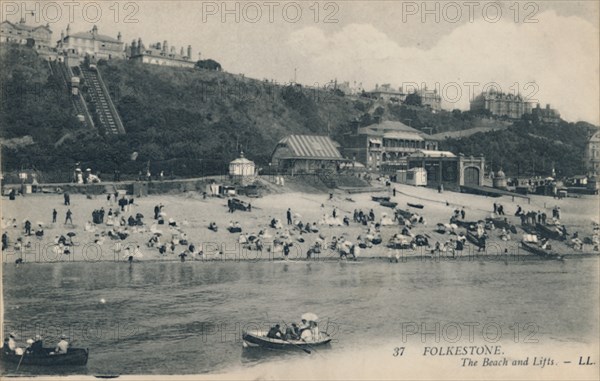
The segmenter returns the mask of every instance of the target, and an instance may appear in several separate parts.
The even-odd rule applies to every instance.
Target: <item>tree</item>
[[[404,102],[404,104],[408,105],[417,106],[421,106],[422,104],[422,98],[416,93],[410,93],[406,98]]]
[[[209,59],[205,60],[198,60],[195,66],[196,68],[214,71],[222,71],[222,66],[216,61],[212,59]]]

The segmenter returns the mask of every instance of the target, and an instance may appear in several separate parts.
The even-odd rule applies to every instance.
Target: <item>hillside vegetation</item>
[[[24,137],[27,144],[3,144],[2,157],[3,171],[8,172],[25,168],[37,169],[44,174],[40,181],[68,181],[75,162],[106,174],[118,169],[122,179],[135,177],[149,165],[152,173],[165,172],[166,176],[187,177],[225,173],[229,162],[242,151],[260,167],[267,168],[271,152],[278,140],[289,134],[328,134],[336,139],[358,127],[369,125],[379,120],[399,120],[420,130],[435,133],[463,130],[481,126],[482,120],[475,115],[457,110],[433,113],[424,107],[383,103],[366,97],[348,97],[336,92],[260,81],[219,71],[162,67],[125,61],[99,62],[98,66],[123,121],[127,134],[119,136],[104,136],[82,127],[76,119],[64,84],[52,75],[49,65],[28,48],[3,44],[0,49],[0,82],[2,86],[2,106],[0,110],[0,138],[5,142]],[[523,123],[507,130],[473,135],[465,139],[445,141],[443,148],[467,154],[485,153],[488,159],[503,166],[507,172],[526,167],[528,162],[545,163],[545,171],[550,167],[550,160],[556,161],[556,167],[566,175],[580,173],[584,142],[590,126],[564,123],[556,127]]]

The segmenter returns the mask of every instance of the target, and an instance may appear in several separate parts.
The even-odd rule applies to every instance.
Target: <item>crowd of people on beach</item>
[[[376,213],[374,208],[346,210],[342,208],[355,200],[346,197],[341,204],[331,193],[326,201],[321,204],[321,218],[316,221],[308,220],[288,207],[282,219],[272,216],[262,223],[253,223],[251,227],[234,220],[230,220],[227,230],[237,235],[236,241],[242,248],[260,251],[266,250],[285,259],[294,254],[307,258],[314,258],[324,253],[335,253],[342,259],[359,257],[362,251],[384,243],[390,250],[389,257],[394,257],[394,250],[415,250],[419,247],[424,247],[432,253],[442,253],[453,256],[460,253],[469,241],[475,244],[479,251],[485,250],[487,238],[497,238],[502,241],[511,241],[517,232],[515,226],[508,221],[503,204],[494,201],[489,217],[478,221],[467,221],[467,207],[446,205],[452,208],[449,223],[441,221],[433,231],[443,235],[449,235],[448,239],[438,239],[421,229],[427,224],[424,215],[396,207],[392,209],[390,217],[385,211]],[[165,213],[165,206],[161,203],[154,205],[152,224],[146,223],[143,216],[137,209],[134,197],[115,192],[106,194],[106,205],[99,206],[91,212],[91,218],[83,227],[83,232],[94,233],[94,243],[102,245],[110,239],[115,255],[131,261],[143,257],[143,248],[136,244],[127,244],[127,240],[140,234],[147,235],[141,242],[146,242],[146,250],[156,250],[159,259],[177,255],[183,262],[187,258],[206,259],[202,246],[193,244],[184,230],[188,224],[186,220],[179,222]],[[20,251],[32,246],[32,239],[43,239],[46,228],[56,228],[58,210],[52,207],[52,224],[34,223],[27,219],[20,223],[15,220],[2,222],[3,226],[23,229],[13,243],[6,230],[2,236],[2,247],[4,251],[11,246]],[[524,230],[528,226],[535,228],[537,224],[551,227],[564,236],[568,236],[565,225],[561,223],[561,211],[559,206],[553,207],[551,220],[543,210],[525,210],[518,204],[514,216],[519,217]],[[74,224],[70,194],[66,191],[63,195],[65,205],[69,207],[65,213],[65,231],[55,234],[53,253],[70,255],[75,244],[76,228]],[[227,198],[227,212],[232,213],[232,205],[241,205],[248,213],[252,211],[251,204],[232,198]],[[576,231],[571,237],[572,247],[581,250],[590,239],[581,237]],[[392,234],[388,242],[383,242],[382,227],[398,227],[398,231]],[[218,232],[218,226],[214,220],[207,227],[214,232]],[[342,230],[327,236],[327,228]],[[466,228],[466,233],[459,232],[460,228]],[[355,233],[358,226],[360,233]]]

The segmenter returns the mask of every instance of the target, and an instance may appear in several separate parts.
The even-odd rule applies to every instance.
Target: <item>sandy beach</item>
[[[126,218],[142,213],[144,226],[126,227],[128,238],[114,241],[105,235],[111,227],[104,224],[94,225],[93,231],[85,231],[86,222],[91,222],[93,210],[104,208],[105,212],[119,209],[113,198],[109,203],[105,195],[99,196],[71,195],[71,206],[64,206],[62,195],[36,194],[17,197],[15,201],[2,200],[2,222],[9,239],[9,246],[3,256],[4,263],[12,263],[20,257],[24,262],[125,261],[137,249],[134,261],[179,261],[181,253],[192,243],[196,252],[187,256],[185,260],[278,260],[283,258],[281,247],[275,248],[267,241],[262,251],[248,250],[238,243],[239,233],[230,233],[226,229],[230,222],[238,222],[245,233],[255,235],[262,231],[275,239],[291,227],[286,224],[286,210],[290,208],[296,220],[317,224],[319,233],[302,233],[303,242],[299,242],[300,233],[290,229],[290,260],[305,259],[307,251],[322,234],[327,245],[336,237],[344,236],[349,241],[356,242],[359,235],[365,236],[366,226],[352,222],[353,210],[358,209],[366,213],[373,209],[376,223],[381,221],[383,214],[393,218],[393,209],[384,207],[371,200],[372,195],[388,196],[403,209],[408,209],[424,217],[426,224],[415,224],[410,233],[428,235],[430,247],[419,247],[415,250],[392,250],[385,247],[392,235],[401,232],[402,226],[381,226],[382,243],[359,251],[359,258],[388,259],[391,255],[403,258],[430,256],[435,242],[443,243],[457,236],[435,232],[437,222],[448,223],[454,210],[464,208],[467,221],[476,221],[491,216],[493,202],[503,204],[509,222],[519,227],[520,219],[513,214],[519,204],[525,211],[545,211],[549,216],[553,207],[561,207],[561,222],[566,225],[569,233],[578,232],[581,238],[592,236],[593,221],[598,220],[598,197],[586,196],[557,200],[550,197],[532,196],[530,204],[526,199],[506,197],[494,198],[451,192],[440,193],[432,189],[393,184],[397,191],[395,198],[390,192],[350,194],[337,190],[332,200],[326,193],[291,192],[266,195],[260,198],[239,198],[252,204],[252,212],[238,211],[228,214],[227,199],[214,197],[203,198],[200,193],[190,192],[173,195],[154,195],[134,199],[134,205],[120,215]],[[489,236],[486,253],[477,253],[477,247],[467,243],[463,251],[455,254],[460,257],[507,254],[526,258],[532,255],[518,246],[523,232],[520,228],[510,241],[501,241],[499,229],[486,232]],[[160,254],[157,248],[147,246],[153,232],[160,231],[161,244],[187,235],[187,245],[176,245],[175,250]],[[552,241],[553,250],[565,255],[597,254],[590,245],[584,245],[583,250],[574,250],[567,242]],[[56,237],[75,232],[69,254],[58,253],[54,248]],[[25,236],[23,226],[24,220],[30,220],[35,231],[40,223],[44,231],[43,237]],[[349,226],[340,226],[324,223],[331,215],[335,207],[340,221],[346,215],[350,220]],[[326,249],[311,260],[339,260],[339,252]],[[158,203],[163,205],[165,225],[156,225],[153,209]],[[283,229],[274,229],[268,226],[273,217],[282,221]],[[66,210],[71,208],[73,224],[64,224]],[[406,202],[424,204],[424,209],[410,209]],[[15,251],[14,244],[19,237],[23,243],[21,252]],[[215,222],[219,228],[217,233],[208,229],[209,222]],[[52,209],[57,209],[57,223],[52,223]],[[166,225],[170,217],[177,223],[176,228]]]

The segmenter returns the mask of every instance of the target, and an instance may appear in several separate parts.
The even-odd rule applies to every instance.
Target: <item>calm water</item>
[[[495,261],[453,262],[416,261],[394,264],[381,262],[349,263],[198,263],[137,263],[132,266],[121,263],[84,263],[5,265],[3,277],[6,325],[26,338],[41,329],[47,338],[66,332],[75,338],[74,346],[90,348],[90,358],[86,368],[70,371],[94,374],[126,374],[143,373],[180,374],[216,372],[234,367],[254,365],[258,361],[277,361],[272,356],[243,356],[240,338],[242,328],[284,320],[297,320],[300,314],[311,310],[322,317],[321,327],[332,333],[337,340],[329,351],[351,350],[361,345],[377,345],[378,341],[399,336],[400,323],[493,322],[503,325],[533,322],[539,330],[536,335],[542,342],[585,341],[597,333],[598,275],[599,258],[595,257],[564,261],[499,262]],[[43,373],[49,370],[23,367],[18,373]]]

